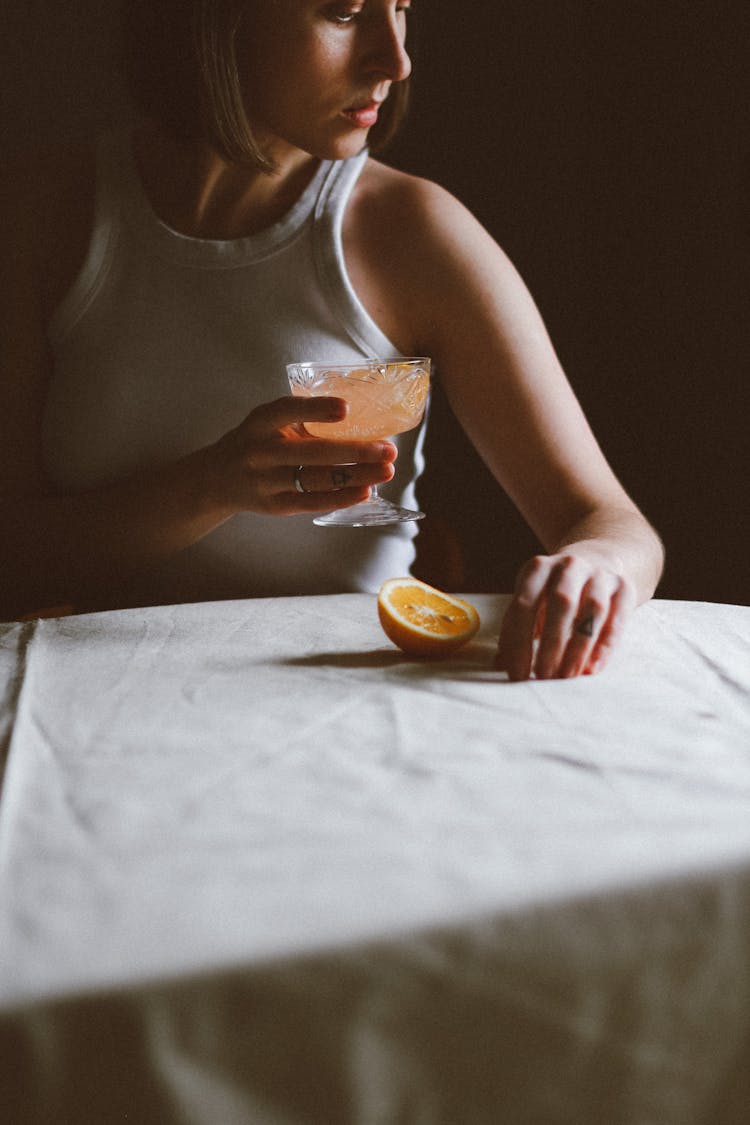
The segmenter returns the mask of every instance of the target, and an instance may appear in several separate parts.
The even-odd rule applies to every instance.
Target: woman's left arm
[[[548,551],[523,565],[502,626],[496,662],[513,679],[563,677],[598,671],[604,666],[633,608],[652,597],[663,568],[661,540],[622,487],[604,457],[559,362],[532,297],[508,258],[470,213],[448,193],[427,181],[411,181],[401,203],[400,241],[393,240],[391,277],[404,278],[408,258],[412,283],[397,298],[416,331],[410,342],[418,354],[431,355],[451,406],[477,450]]]

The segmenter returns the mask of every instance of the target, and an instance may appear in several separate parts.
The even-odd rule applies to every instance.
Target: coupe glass
[[[375,440],[388,438],[416,427],[422,421],[428,396],[431,365],[430,358],[410,358],[363,359],[349,364],[317,362],[289,363],[287,371],[292,394],[298,397],[334,396],[346,399],[349,405],[347,417],[339,423],[305,423],[306,432],[330,440]],[[371,526],[413,521],[424,517],[424,512],[401,508],[378,495],[377,487],[371,485],[371,495],[366,501],[316,517],[313,522],[323,526]]]

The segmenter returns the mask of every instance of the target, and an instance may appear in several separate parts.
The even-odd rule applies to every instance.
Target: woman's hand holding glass
[[[634,586],[612,569],[571,553],[562,552],[533,558],[520,571],[513,596],[502,622],[496,659],[496,667],[507,672],[509,679],[516,681],[528,679],[532,674],[538,679],[566,678],[599,672],[604,668],[637,602]]]
[[[427,405],[432,361],[427,357],[405,357],[377,358],[373,357],[342,364],[328,361],[295,362],[286,366],[292,394],[301,398],[341,396],[348,403],[349,413],[345,421],[330,428],[331,438],[347,441],[356,438],[384,439],[414,429],[422,420]],[[380,496],[375,484],[369,498],[344,511],[334,509],[316,517],[313,522],[322,526],[372,527],[419,520],[425,515],[418,509],[402,507]],[[308,424],[309,431],[320,436],[327,436],[326,431]]]
[[[321,512],[350,506],[368,498],[371,487],[387,482],[393,477],[397,448],[391,441],[333,441],[311,436],[303,429],[306,422],[340,422],[347,416],[347,402],[336,397],[301,399],[289,395],[257,407],[243,421],[210,449],[213,487],[222,504],[230,511],[250,511],[261,514],[286,515]]]

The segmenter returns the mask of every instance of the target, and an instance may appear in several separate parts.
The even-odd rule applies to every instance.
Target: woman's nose
[[[411,60],[405,48],[404,31],[397,13],[385,14],[374,30],[373,41],[367,49],[367,62],[372,70],[376,71],[383,77],[395,82],[405,80],[411,74]]]

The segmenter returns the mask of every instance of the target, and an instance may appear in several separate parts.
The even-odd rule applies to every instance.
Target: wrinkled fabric
[[[472,596],[484,623],[476,640],[440,663],[409,659],[383,637],[372,596],[343,595],[172,606],[0,626],[0,762],[5,764],[0,813],[0,1094],[6,1091],[17,1122],[107,1123],[433,1125],[572,1123],[576,1125],[733,1125],[747,1108],[750,1026],[750,607],[656,601],[638,610],[613,664],[597,678],[511,684],[490,665],[505,598]]]

